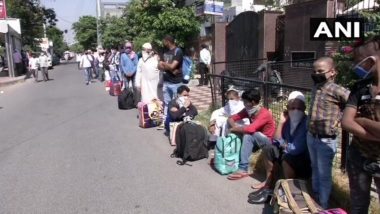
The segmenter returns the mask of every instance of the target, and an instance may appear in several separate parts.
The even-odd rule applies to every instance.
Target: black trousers
[[[206,75],[209,73],[209,70],[206,64],[202,63],[200,63],[199,66],[199,72],[201,76],[199,84],[202,85],[208,85],[208,79]]]
[[[370,202],[370,195],[372,179],[374,180],[377,191],[380,197],[380,178],[374,177],[369,173],[363,170],[363,164],[366,158],[361,155],[358,149],[355,145],[350,145],[348,153],[348,163],[347,168],[349,180],[350,193],[351,201],[351,214],[361,214],[368,213]]]

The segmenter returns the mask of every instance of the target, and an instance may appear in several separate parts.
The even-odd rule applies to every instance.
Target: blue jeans
[[[332,166],[334,157],[337,150],[337,139],[329,138],[316,138],[310,133],[308,133],[307,138],[307,143],[310,156],[312,171],[312,183],[313,191],[323,209],[328,209],[328,202],[330,195],[332,187]]]
[[[260,132],[255,133],[251,135],[247,134],[244,135],[243,140],[242,147],[240,153],[240,158],[239,169],[242,171],[248,171],[249,162],[249,158],[252,153],[257,151],[262,148],[267,144],[271,144],[271,141],[267,136]]]
[[[164,118],[166,118],[166,116],[168,113],[168,105],[172,99],[174,99],[177,95],[177,89],[183,84],[181,83],[177,83],[177,84],[166,82],[165,81],[163,85],[163,89],[164,107]]]
[[[91,81],[92,77],[91,74],[92,76],[92,69],[90,66],[89,68],[85,68],[84,72],[85,74],[85,79],[86,83],[89,83]]]

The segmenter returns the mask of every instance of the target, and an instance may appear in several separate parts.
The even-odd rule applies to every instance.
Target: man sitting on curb
[[[259,91],[255,89],[246,91],[242,94],[242,98],[244,103],[245,108],[237,114],[231,116],[228,120],[229,125],[233,128],[230,129],[231,132],[244,135],[243,140],[240,156],[239,171],[227,177],[230,180],[237,180],[249,176],[248,171],[249,162],[249,158],[252,152],[255,152],[262,148],[267,144],[271,144],[271,142],[275,132],[275,122],[269,110],[265,108],[260,105],[261,96]],[[250,118],[251,124],[244,126],[239,126],[235,123],[245,118]]]
[[[268,144],[264,146],[263,150],[266,173],[266,181],[255,187],[258,189],[272,189],[276,178],[279,174],[279,168],[277,164],[281,164],[284,176],[287,179],[298,178],[305,179],[309,179],[311,175],[311,165],[307,145],[307,117],[305,113],[306,108],[304,95],[300,91],[295,91],[289,94],[288,100],[287,109],[281,116],[274,138],[274,144]],[[255,199],[255,198],[250,199],[250,203],[262,203],[266,201],[267,196]]]
[[[168,107],[169,111],[168,115],[165,121],[166,133],[169,137],[170,133],[169,124],[171,122],[180,122],[194,119],[198,114],[198,112],[196,108],[191,102],[189,95],[190,89],[185,85],[181,85],[177,90],[178,98],[175,99],[170,102]]]

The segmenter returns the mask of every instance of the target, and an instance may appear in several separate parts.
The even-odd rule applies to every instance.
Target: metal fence
[[[223,106],[226,102],[226,90],[232,85],[239,90],[244,91],[252,89],[256,89],[260,91],[262,95],[262,103],[266,108],[270,109],[275,120],[278,122],[281,114],[286,109],[287,99],[288,95],[293,91],[299,91],[303,93],[306,97],[306,101],[307,111],[309,110],[311,101],[311,89],[309,88],[299,87],[285,84],[281,84],[255,79],[237,77],[222,75],[211,74],[209,75],[211,86],[212,96],[213,100],[212,101],[214,106]],[[348,133],[344,131],[338,135],[342,143],[338,147],[338,151],[334,162],[334,166],[339,167],[343,170],[345,169],[346,161],[346,155],[345,157],[347,147],[349,140]],[[299,81],[303,81],[301,78]]]

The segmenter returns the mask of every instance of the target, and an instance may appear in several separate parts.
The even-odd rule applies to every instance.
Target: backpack
[[[122,110],[126,110],[135,108],[134,99],[134,94],[132,90],[133,89],[127,88],[123,90],[120,96],[118,96],[118,108]]]
[[[182,82],[186,84],[189,83],[192,72],[193,65],[193,61],[192,61],[191,57],[187,56],[183,56],[182,65]],[[176,48],[175,55],[181,49],[177,48]]]
[[[214,165],[215,168],[220,174],[225,175],[236,172],[238,170],[239,158],[240,158],[241,140],[237,135],[231,133],[228,136],[224,137],[219,137],[215,146]]]
[[[273,206],[273,212],[281,214],[316,214],[323,210],[312,198],[310,193],[312,192],[308,187],[306,181],[297,179],[282,179],[278,181],[277,180],[274,191],[274,195],[271,201],[271,205]]]
[[[208,158],[208,151],[207,147],[208,139],[208,133],[206,129],[202,126],[190,121],[191,122],[185,122],[179,125],[178,126],[176,132],[176,147],[171,156],[173,158],[179,158],[183,159],[176,162],[179,165],[185,165],[187,161],[194,161],[199,160],[204,158]]]

